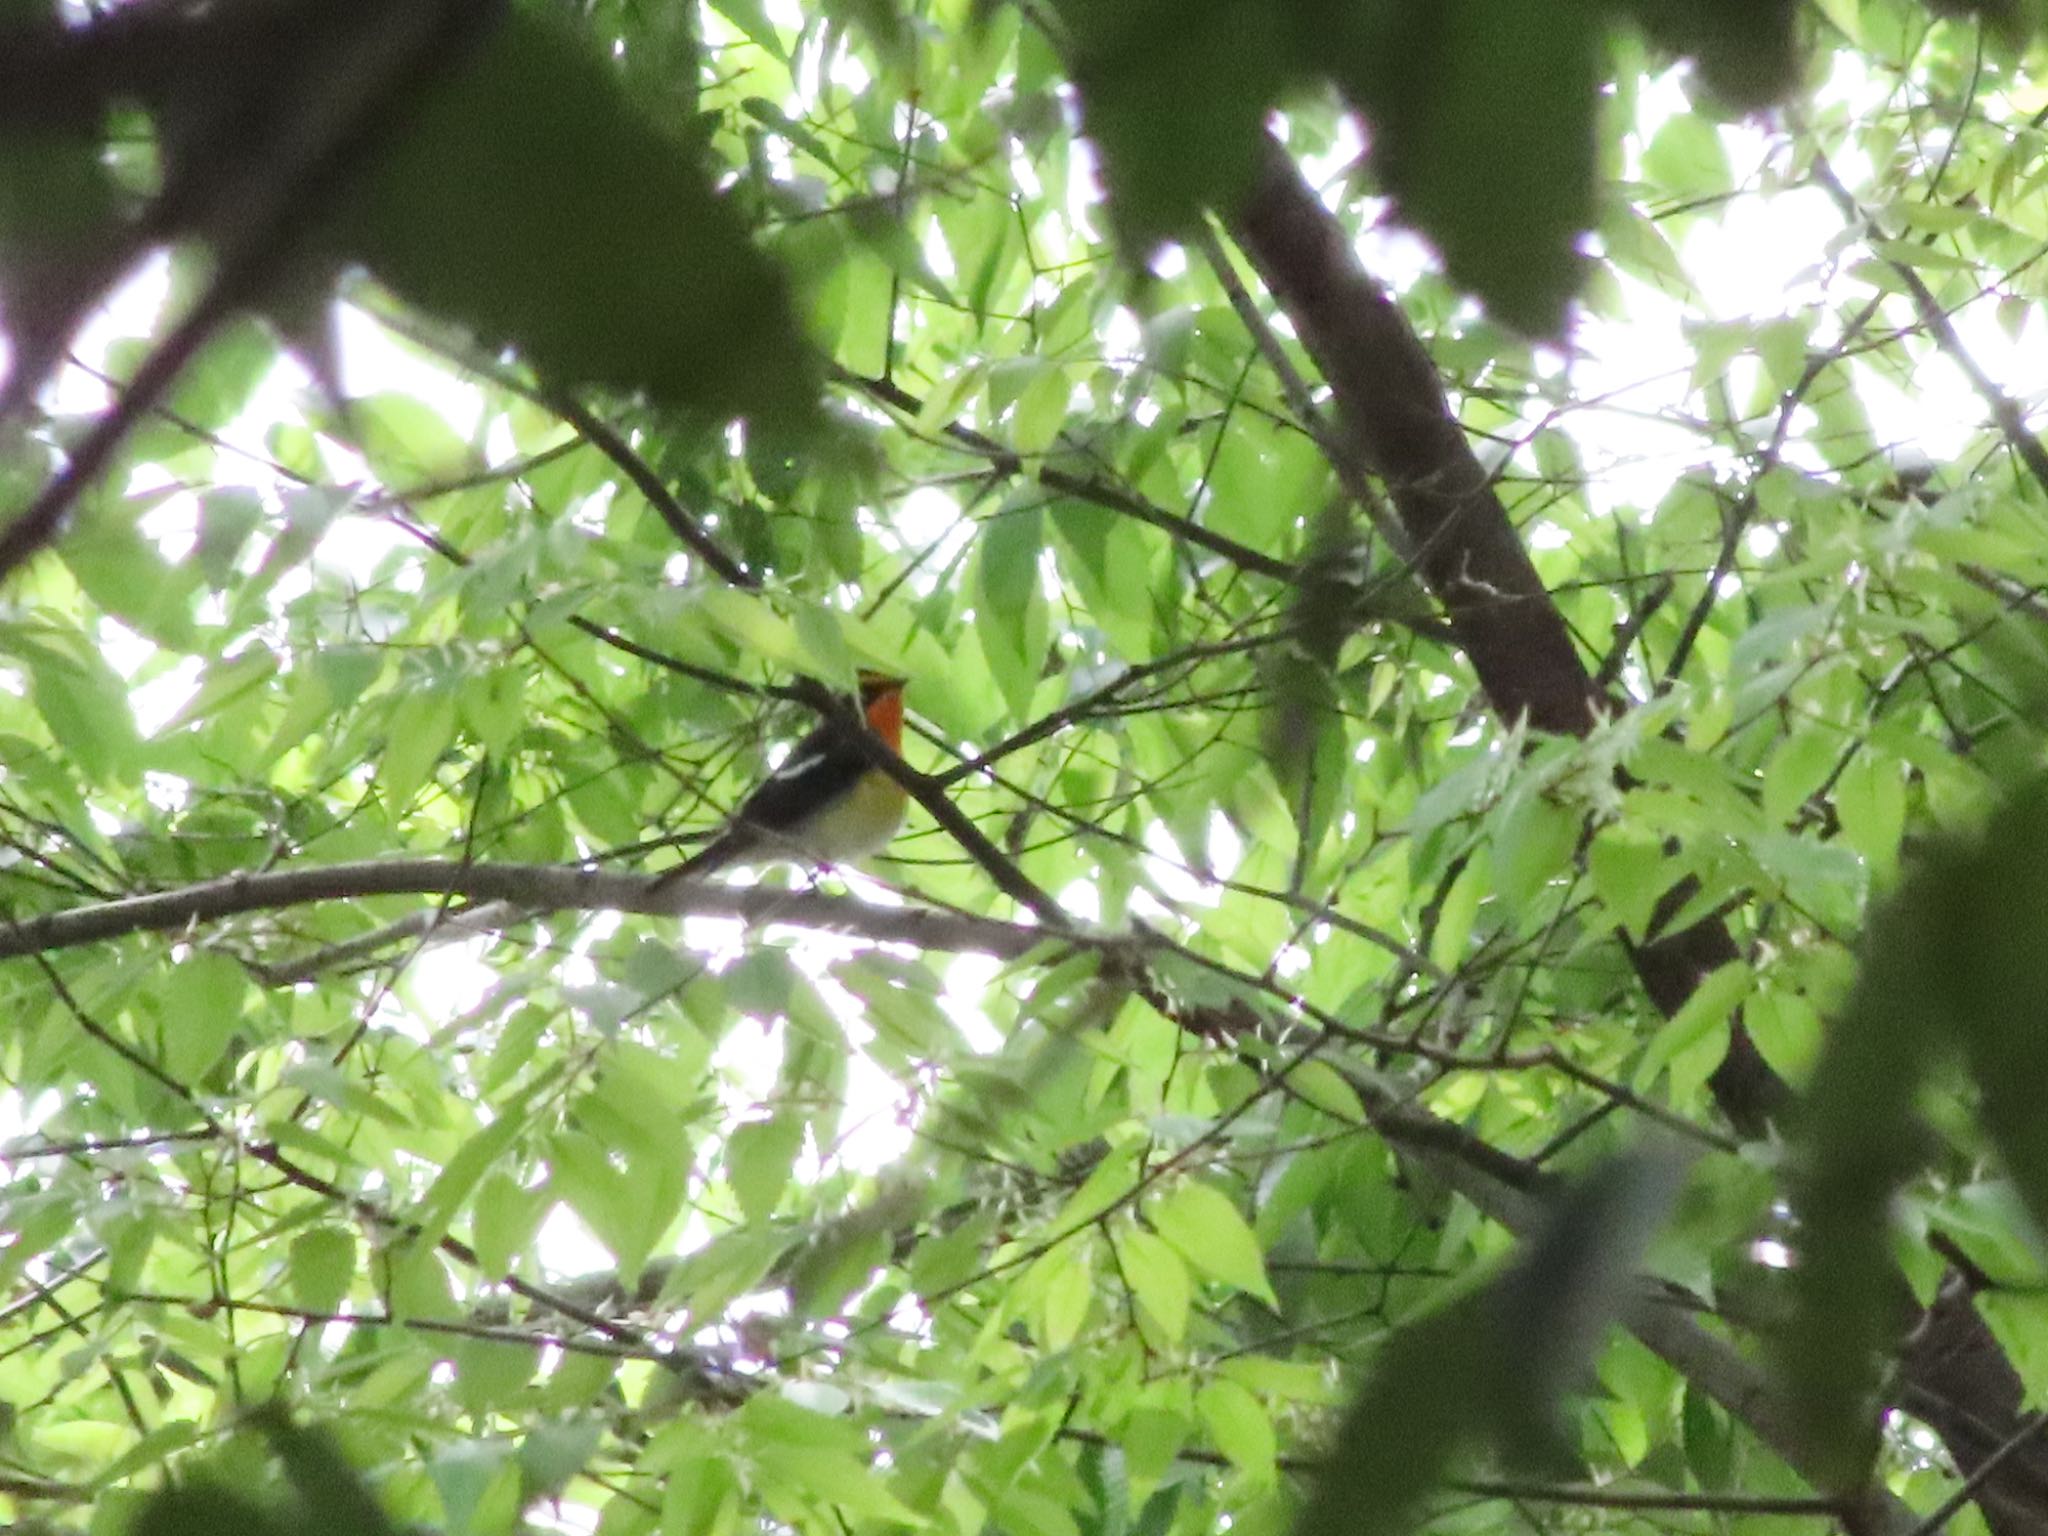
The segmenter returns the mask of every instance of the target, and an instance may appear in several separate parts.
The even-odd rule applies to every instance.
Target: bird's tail
[[[680,863],[661,873],[654,882],[652,889],[659,890],[686,880],[703,878],[723,868],[750,852],[758,840],[758,835],[752,827],[737,825],[726,829]]]

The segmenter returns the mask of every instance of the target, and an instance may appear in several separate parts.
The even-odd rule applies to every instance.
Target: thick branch
[[[1418,568],[1445,611],[1497,714],[1559,734],[1584,735],[1592,726],[1600,701],[1561,617],[1450,407],[1434,363],[1391,298],[1355,259],[1342,227],[1321,203],[1283,148],[1268,138],[1256,186],[1230,226],[1333,390],[1337,417],[1356,454],[1382,477],[1415,552]]]
[[[1431,358],[1391,298],[1358,262],[1345,234],[1280,146],[1269,141],[1255,187],[1230,224],[1334,392],[1337,419],[1366,461],[1381,475],[1417,549],[1420,572],[1444,607],[1493,707],[1503,718],[1574,736],[1587,733],[1604,703],[1452,411]],[[1924,1315],[1919,1345],[1904,1361],[1906,1391],[1928,1384],[1933,1357],[1957,1366],[1948,1392],[1927,1394],[1956,1406],[1948,1423],[1930,1406],[1918,1407],[1967,1469],[1984,1455],[1959,1434],[1955,1415],[1970,1415],[1991,1427],[1994,1442],[2013,1430],[2018,1380],[1972,1307],[1938,1307]],[[1776,1440],[1787,1431],[1776,1396],[1745,1361],[1680,1317],[1644,1340],[1695,1378],[1797,1466],[1802,1459]],[[1652,1003],[1667,1016],[1677,1011],[1710,973],[1739,954],[1725,922],[1713,918],[1629,951]],[[1711,1086],[1732,1124],[1753,1132],[1782,1110],[1790,1093],[1739,1027]],[[2039,1536],[2048,1531],[2048,1503],[2018,1483],[2024,1469],[2009,1466],[1987,1481],[1980,1504],[2001,1536]],[[1890,1514],[1863,1510],[1857,1523],[1890,1529]],[[1683,888],[1668,899],[1672,910],[1691,897]]]
[[[652,877],[553,865],[475,864],[454,860],[365,861],[244,875],[32,917],[0,926],[0,959],[41,953],[147,932],[179,931],[231,916],[320,902],[386,895],[456,896],[479,902],[504,902],[530,913],[560,910],[615,910],[657,915],[721,917],[756,925],[774,923],[845,933],[937,951],[964,950],[1015,958],[1048,939],[1045,930],[956,913],[879,907],[822,893],[682,882],[655,889]]]
[[[1382,476],[1417,552],[1418,568],[1450,620],[1496,714],[1557,733],[1583,737],[1606,706],[1550,595],[1451,409],[1433,360],[1395,302],[1357,260],[1342,227],[1318,199],[1282,147],[1268,139],[1257,185],[1230,225],[1333,390],[1339,423],[1359,456]],[[1710,920],[1629,951],[1646,990],[1661,1012],[1672,1014],[1711,972],[1738,956],[1725,924]],[[1723,1113],[1744,1132],[1758,1135],[1789,1100],[1789,1093],[1739,1027],[1712,1085]],[[1668,905],[1673,912],[1693,894],[1682,885]]]

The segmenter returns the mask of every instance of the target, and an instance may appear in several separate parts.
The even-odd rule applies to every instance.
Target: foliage
[[[1152,5],[590,0],[573,33],[542,6],[447,11],[368,98],[346,91],[350,8],[132,6],[101,21],[204,52],[256,15],[255,43],[190,78],[49,30],[0,55],[0,255],[18,410],[0,425],[0,516],[49,509],[0,593],[0,1403],[0,1504],[59,1529],[344,1528],[1160,1536],[1486,1527],[1557,1505],[1587,1528],[2048,1528],[2027,1413],[2048,1386],[2034,913],[2045,832],[2034,780],[2048,695],[2048,457],[2027,426],[2043,294],[2042,89],[2024,6],[1563,4]],[[677,893],[644,879],[709,830],[862,663],[906,672],[919,805],[873,868]],[[1399,306],[1352,371],[1246,198],[1303,173],[1320,269]],[[1494,503],[1532,592],[1415,535],[1413,507],[1452,484],[1471,530]],[[1473,656],[1537,655],[1539,624],[1564,637],[1571,709],[1545,716]],[[1814,230],[1784,286],[1733,305],[1717,251]],[[1744,1056],[1809,1099],[1774,1126],[1731,1086]],[[340,268],[336,353],[300,323]],[[1348,394],[1353,373],[1414,386],[1377,414]],[[1517,336],[1572,306],[1569,352]]]

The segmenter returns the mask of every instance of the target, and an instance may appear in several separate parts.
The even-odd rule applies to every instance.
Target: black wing
[[[849,725],[829,720],[802,739],[784,762],[743,804],[734,819],[769,833],[787,833],[799,827],[813,812],[850,791],[866,772],[869,764],[858,743],[848,739]]]

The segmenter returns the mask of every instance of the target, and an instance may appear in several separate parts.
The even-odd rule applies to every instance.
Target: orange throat
[[[891,688],[872,697],[865,705],[865,714],[868,725],[894,752],[900,753],[904,712],[901,688]]]

